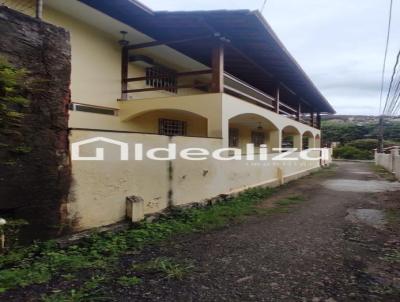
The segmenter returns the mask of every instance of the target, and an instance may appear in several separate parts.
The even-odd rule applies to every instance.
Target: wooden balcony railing
[[[274,109],[276,100],[264,92],[233,76],[225,72],[224,77],[224,89],[226,93],[231,94],[258,104],[269,109]]]
[[[301,115],[300,108],[295,108],[279,100],[243,81],[227,73],[224,73],[224,92],[267,109],[286,116],[287,117],[309,125],[313,127],[319,128],[318,119],[316,121],[313,115],[308,121]],[[168,90],[172,89],[176,91],[179,89],[190,88],[196,88],[208,91],[212,85],[203,81],[199,82],[195,82],[190,84],[171,86],[138,88],[136,89],[129,89],[125,86],[126,88],[122,90],[122,94],[125,95],[132,93],[150,92],[155,91]],[[177,78],[201,75],[210,74],[212,70],[198,70],[200,71],[183,72],[175,74]],[[136,77],[134,78],[127,78],[122,81],[126,84],[131,82],[146,81],[146,77]],[[277,96],[279,99],[279,94]]]

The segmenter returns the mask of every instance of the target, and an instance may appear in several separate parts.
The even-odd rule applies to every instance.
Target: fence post
[[[399,152],[399,147],[395,146],[397,147],[393,147],[393,149],[391,149],[391,172],[395,172],[395,157],[400,155]]]

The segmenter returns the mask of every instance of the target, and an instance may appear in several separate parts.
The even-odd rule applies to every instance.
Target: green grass
[[[381,259],[388,262],[393,263],[400,263],[400,250],[393,250],[388,253],[385,254]]]
[[[131,287],[139,284],[142,283],[142,279],[136,276],[128,277],[130,276],[121,276],[117,281],[118,284],[124,287]]]
[[[54,241],[51,241],[13,250],[0,257],[0,292],[4,292],[10,289],[24,287],[34,284],[46,283],[56,276],[67,276],[68,280],[73,280],[74,276],[78,276],[80,271],[87,269],[94,269],[111,270],[117,263],[119,256],[129,251],[140,250],[143,246],[155,243],[168,238],[172,235],[209,230],[222,227],[245,216],[258,213],[256,205],[273,194],[274,190],[269,188],[256,188],[245,191],[231,200],[207,207],[184,210],[176,209],[172,211],[172,215],[153,223],[142,222],[135,228],[115,234],[94,234],[80,244],[71,246],[65,249],[58,248]],[[69,297],[78,296],[77,300],[83,294],[79,291],[69,292]]]
[[[163,274],[166,278],[171,279],[175,279],[182,280],[185,275],[190,272],[193,267],[190,263],[179,263],[170,258],[161,257],[154,259],[147,262],[132,265],[133,270],[139,272],[148,272],[159,273]]]
[[[385,212],[386,220],[387,220],[389,224],[396,225],[400,224],[400,209],[386,209]]]
[[[58,291],[54,291],[50,294],[44,295],[40,298],[44,302],[89,302],[110,301],[111,299],[107,294],[102,288],[102,284],[107,280],[102,276],[93,276],[90,280],[86,281],[80,288],[76,289],[72,289],[66,292]]]
[[[304,198],[300,196],[293,196],[277,201],[275,204],[282,207],[286,207],[298,204],[304,201]]]
[[[377,174],[381,177],[389,181],[395,181],[397,180],[394,174],[388,171],[384,168],[380,166],[374,165],[376,164],[371,164],[370,167],[372,171],[376,174]]]

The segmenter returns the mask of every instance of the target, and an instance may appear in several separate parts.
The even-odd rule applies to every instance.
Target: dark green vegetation
[[[115,234],[95,234],[80,244],[71,246],[65,249],[58,248],[55,242],[51,241],[14,249],[0,257],[0,291],[4,292],[13,288],[24,287],[34,284],[46,283],[55,278],[59,278],[69,281],[73,280],[84,271],[96,271],[78,290],[72,290],[67,293],[54,293],[55,297],[47,296],[44,301],[83,301],[92,300],[91,295],[97,294],[93,289],[94,285],[103,282],[109,282],[109,276],[121,255],[142,249],[144,246],[164,240],[173,235],[194,232],[199,232],[221,227],[246,215],[256,214],[261,211],[257,206],[263,199],[270,196],[274,190],[269,188],[259,188],[246,191],[234,198],[205,208],[179,209],[171,209],[171,215],[151,224],[144,222],[135,228]],[[145,264],[137,265],[136,270],[152,269],[164,274],[169,278],[182,278],[189,270],[187,264],[178,264],[167,258],[162,258]],[[122,276],[116,281],[120,284],[131,285],[140,282],[136,276]],[[299,201],[298,197],[286,201],[281,208],[287,210],[290,205]]]
[[[24,96],[26,93],[25,89],[26,85],[25,79],[26,77],[26,71],[12,67],[5,59],[0,57],[0,152],[5,152],[13,154],[24,154],[30,152],[30,148],[24,145],[24,143],[21,139],[22,135],[19,130],[21,120],[24,115],[22,112],[24,108],[28,106],[29,102]],[[7,139],[7,136],[12,136],[16,138],[16,144],[10,145],[6,143]],[[3,164],[13,164],[16,162],[10,159]]]
[[[369,120],[362,122],[359,120],[356,121],[328,120],[322,122],[322,139],[323,145],[329,145],[333,142],[339,142],[340,146],[334,150],[334,158],[349,159],[369,160],[373,159],[373,150],[378,147],[378,124],[377,120]],[[385,146],[388,147],[393,145],[400,144],[400,121],[396,120],[386,120],[384,127]]]

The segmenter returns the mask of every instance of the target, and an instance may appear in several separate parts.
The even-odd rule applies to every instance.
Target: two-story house
[[[98,136],[131,143],[143,143],[146,148],[163,147],[175,142],[179,148],[202,147],[212,150],[229,147],[243,149],[248,143],[258,146],[266,144],[269,151],[282,147],[293,147],[300,149],[320,147],[320,126],[321,114],[335,112],[331,106],[280,41],[259,11],[235,10],[177,12],[154,11],[134,0],[43,0],[7,0],[6,5],[19,10],[23,1],[31,11],[23,11],[34,15],[38,6],[43,21],[60,26],[68,30],[71,36],[72,66],[71,98],[69,127],[71,144]],[[209,159],[201,161],[187,161],[180,159],[164,161],[144,160],[119,161],[118,148],[114,146],[105,147],[103,142],[81,148],[81,154],[90,156],[98,146],[107,148],[105,161],[72,161],[73,184],[68,207],[69,216],[77,230],[110,224],[124,219],[126,210],[126,196],[139,196],[143,200],[138,217],[160,211],[171,205],[180,205],[206,200],[222,194],[230,194],[257,185],[275,185],[306,174],[320,166],[320,162],[303,160],[296,152],[297,161],[288,162],[267,160],[249,164],[245,159],[225,161]]]

